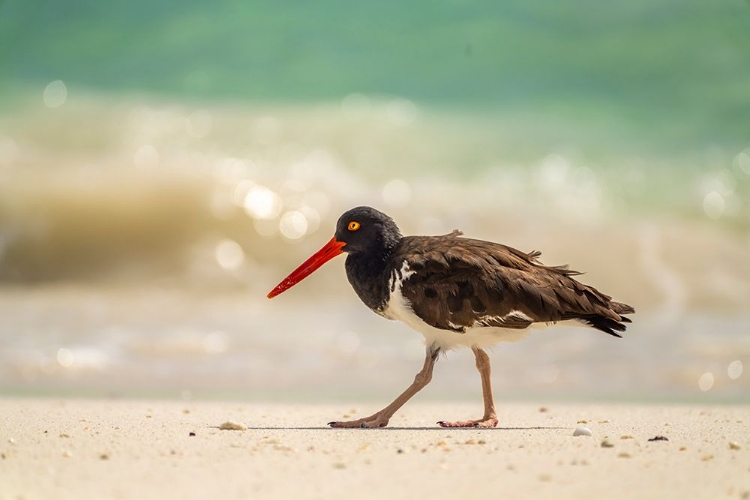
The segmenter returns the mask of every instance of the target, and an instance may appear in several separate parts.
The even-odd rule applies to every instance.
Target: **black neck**
[[[345,264],[348,280],[359,297],[368,307],[377,312],[383,311],[391,295],[388,286],[392,264],[389,259],[401,239],[399,234],[398,240],[395,238],[381,242],[368,248],[366,252],[349,253]]]

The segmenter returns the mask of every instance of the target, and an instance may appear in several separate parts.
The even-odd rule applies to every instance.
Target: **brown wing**
[[[632,307],[612,301],[610,297],[571,278],[579,274],[564,267],[550,267],[542,265],[537,259],[539,252],[525,253],[505,245],[460,237],[455,232],[445,236],[404,238],[393,260],[399,262],[406,261],[412,274],[402,283],[401,292],[409,300],[416,315],[429,324],[437,328],[462,332],[468,327],[484,326],[523,329],[536,322],[547,323],[570,319],[577,319],[614,336],[619,336],[615,331],[625,331],[625,323],[631,320],[620,315],[634,312]]]

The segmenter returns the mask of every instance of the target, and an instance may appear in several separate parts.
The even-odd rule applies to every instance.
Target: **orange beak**
[[[334,237],[322,248],[303,263],[279,283],[267,296],[270,299],[282,293],[295,285],[307,277],[331,259],[343,253],[342,248],[347,244],[339,241]]]

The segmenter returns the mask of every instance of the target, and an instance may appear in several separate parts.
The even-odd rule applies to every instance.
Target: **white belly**
[[[520,340],[530,333],[531,328],[521,329],[509,329],[494,327],[477,327],[469,328],[463,333],[436,328],[429,325],[416,315],[407,299],[401,294],[399,282],[391,294],[390,299],[386,308],[382,313],[386,318],[401,321],[424,336],[426,345],[436,347],[442,350],[450,350],[465,347],[487,348],[499,342]]]

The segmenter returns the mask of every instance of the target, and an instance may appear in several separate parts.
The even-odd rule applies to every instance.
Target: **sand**
[[[22,399],[0,399],[0,500],[75,499],[315,498],[444,499],[466,498],[685,499],[750,498],[750,406],[650,406],[595,404],[500,404],[500,428],[489,430],[440,429],[433,422],[477,416],[480,405],[411,403],[395,416],[388,429],[360,430],[332,430],[324,425],[329,420],[360,416],[377,408],[377,404],[330,404],[325,406],[231,402]],[[593,436],[572,436],[577,425],[590,427]],[[219,430],[226,421],[238,424],[246,430]],[[668,441],[648,441],[657,436],[667,437]]]

